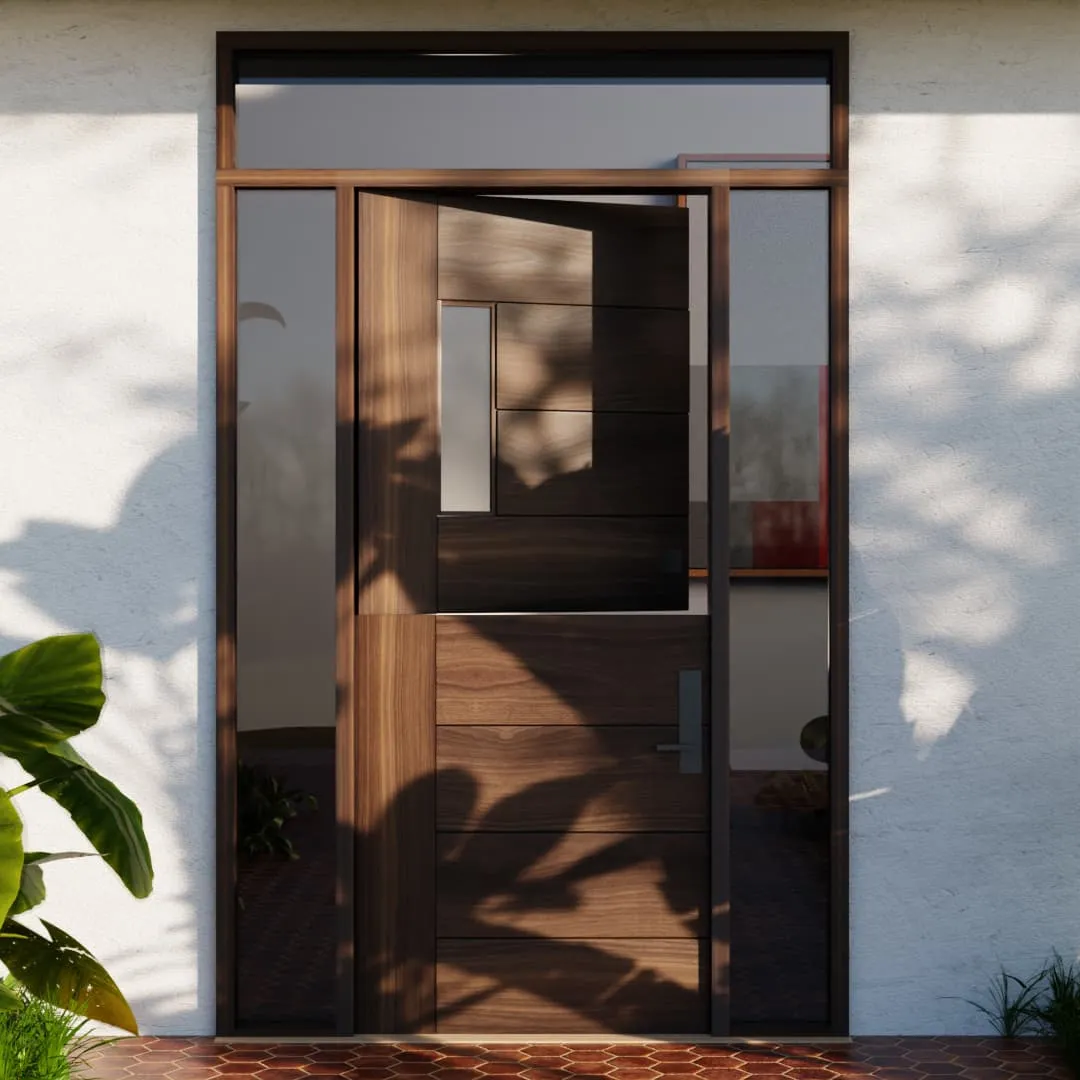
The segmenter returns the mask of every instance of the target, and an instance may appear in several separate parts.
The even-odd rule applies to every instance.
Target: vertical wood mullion
[[[216,123],[217,127],[216,158],[218,169],[232,169],[236,167],[236,122],[235,111],[236,91],[235,45],[230,35],[219,33],[217,39],[216,70]]]
[[[829,427],[828,450],[829,654],[828,693],[830,724],[829,740],[830,870],[829,975],[829,1025],[832,1035],[848,1034],[850,1022],[850,860],[849,817],[850,724],[849,593],[848,332],[848,189],[846,185],[830,190],[829,281]],[[847,35],[832,46],[831,95],[831,168],[839,170],[849,169],[850,53]]]
[[[216,587],[216,736],[217,758],[216,808],[216,1030],[223,1035],[236,1030],[236,688],[236,382],[237,346],[236,265],[236,189],[218,188],[217,195],[216,248],[216,515],[217,537]]]
[[[488,512],[493,515],[498,513],[497,497],[499,468],[498,457],[498,433],[497,368],[498,359],[497,352],[497,332],[498,304],[492,303],[489,308],[490,313],[489,360],[489,419],[490,429],[489,474],[489,503]]]
[[[708,602],[710,649],[710,979],[710,1032],[717,1037],[730,1034],[730,900],[729,657],[729,435],[730,417],[729,394],[729,243],[730,189],[718,186],[709,192],[708,329],[709,404],[710,426],[708,468],[709,544]]]
[[[843,41],[838,41],[831,50],[830,107],[830,168],[834,170],[847,170],[849,165],[848,157],[849,139],[849,52],[846,34]]]
[[[335,762],[336,784],[336,879],[335,898],[337,915],[336,972],[337,985],[336,1027],[339,1034],[348,1035],[355,1031],[354,978],[354,872],[356,837],[355,774],[356,734],[354,681],[356,609],[355,479],[356,355],[356,193],[350,185],[336,189],[336,566],[336,743]]]
[[[848,379],[848,188],[840,187],[830,192],[829,452],[829,684],[830,747],[829,762],[830,812],[830,1031],[837,1036],[849,1033],[849,894],[849,546]]]

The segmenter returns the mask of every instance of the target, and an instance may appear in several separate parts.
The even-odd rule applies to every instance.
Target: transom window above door
[[[778,167],[828,165],[830,153],[830,66],[827,54],[759,56],[750,67],[745,56],[610,56],[597,66],[596,57],[548,56],[541,65],[524,55],[440,56],[427,54],[404,57],[341,57],[327,70],[324,58],[295,61],[286,68],[270,57],[241,58],[236,89],[237,167],[244,168],[408,169],[413,168],[674,168],[684,159],[700,161],[702,155]]]

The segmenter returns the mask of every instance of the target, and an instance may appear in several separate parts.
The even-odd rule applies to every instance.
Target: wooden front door
[[[681,208],[481,197],[437,201],[358,194],[358,521],[356,950],[358,1027],[361,1032],[692,1033],[710,1030],[709,887],[708,618],[688,611],[688,267],[686,211]],[[440,320],[451,306],[476,309],[472,343],[443,344],[440,372]],[[474,391],[459,394],[457,367]]]

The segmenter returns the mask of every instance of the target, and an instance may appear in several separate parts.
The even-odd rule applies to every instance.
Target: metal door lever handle
[[[680,773],[699,774],[703,771],[702,721],[703,699],[702,672],[698,669],[687,669],[678,671],[678,732],[679,742],[656,744],[656,752],[680,754],[679,769]]]

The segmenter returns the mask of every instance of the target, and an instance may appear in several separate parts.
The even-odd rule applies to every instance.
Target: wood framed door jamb
[[[709,578],[710,626],[711,805],[710,950],[711,1036],[728,1035],[729,890],[728,793],[728,533],[727,529],[728,393],[728,213],[731,188],[826,188],[832,192],[831,360],[830,407],[834,427],[830,445],[832,571],[830,577],[831,692],[834,731],[833,800],[844,792],[844,806],[833,805],[833,959],[831,975],[834,1021],[847,1021],[846,627],[836,628],[846,605],[846,399],[846,172],[842,170],[638,170],[280,171],[223,169],[218,174],[218,668],[218,1031],[235,1031],[235,916],[231,913],[235,874],[235,359],[235,199],[238,188],[333,188],[337,191],[338,613],[338,993],[336,1013],[339,1034],[352,1034],[354,963],[353,950],[352,844],[357,823],[352,771],[356,750],[352,692],[356,597],[356,534],[353,514],[356,460],[356,207],[358,190],[375,189],[383,193],[613,193],[706,194],[709,198],[709,329],[710,443],[709,504],[711,572]]]

